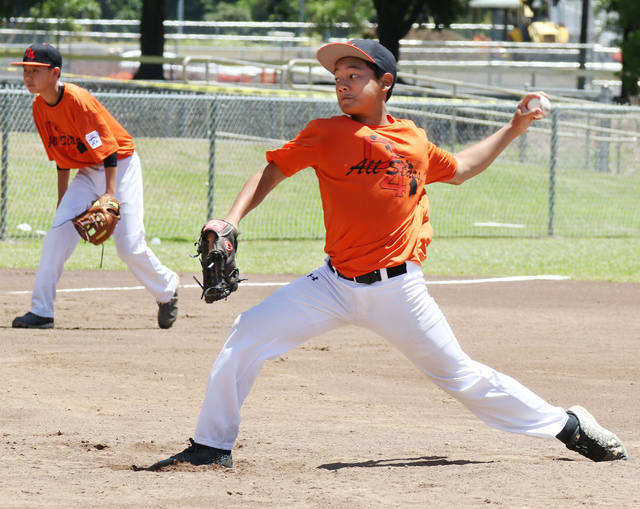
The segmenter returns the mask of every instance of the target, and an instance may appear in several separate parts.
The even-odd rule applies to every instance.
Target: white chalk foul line
[[[439,285],[462,284],[492,283],[503,282],[517,282],[539,280],[567,280],[571,278],[569,276],[555,275],[537,275],[533,276],[509,276],[503,277],[485,278],[461,280],[451,280],[427,281],[427,285]]]
[[[564,280],[571,279],[567,276],[557,275],[536,275],[534,276],[512,276],[488,278],[453,280],[442,280],[426,281],[427,285],[444,285],[467,284],[496,283],[501,282],[517,282],[537,280]],[[103,291],[120,291],[143,290],[144,286],[123,286],[121,287],[96,287],[74,288],[60,289],[56,291],[59,293],[73,293]],[[290,282],[242,282],[239,286],[256,287],[285,286]],[[7,293],[15,295],[31,293],[31,290],[8,291]],[[196,284],[183,284],[179,288],[199,288]]]

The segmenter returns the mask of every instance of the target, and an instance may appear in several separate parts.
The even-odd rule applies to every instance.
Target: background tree
[[[104,19],[123,19],[127,20],[134,19],[140,19],[141,14],[142,0],[99,0],[101,11],[101,17]]]
[[[77,18],[93,19],[101,17],[101,8],[98,0],[46,0],[48,1],[32,2],[33,5],[30,10],[30,16],[42,18],[53,18],[64,19],[67,23],[72,24],[73,20]]]
[[[323,35],[332,32],[336,32],[336,24],[343,23],[348,23],[350,26],[350,33],[354,34],[363,33],[367,28],[367,23],[375,22],[376,16],[376,12],[372,0],[338,0],[316,1],[305,0],[305,10],[304,14],[305,20],[315,24],[315,31]]]
[[[585,45],[588,41],[588,33],[589,19],[591,8],[591,0],[582,0],[581,21],[581,26],[579,39],[579,43]],[[582,47],[579,52],[578,62],[579,64],[579,69],[585,69],[587,58],[587,52],[585,47]],[[577,88],[581,90],[585,89],[586,80],[585,76],[578,76]]]
[[[468,11],[467,0],[304,0],[304,20],[317,24],[317,31],[324,33],[330,28],[334,28],[336,23],[345,22],[351,24],[351,32],[344,36],[353,36],[361,34],[367,22],[378,22],[377,35],[381,43],[387,47],[398,59],[399,53],[399,42],[409,31],[414,23],[432,21],[440,26],[447,26]],[[248,10],[253,21],[299,21],[301,0],[226,0],[225,2]]]
[[[164,27],[163,23],[165,18],[164,7],[164,0],[143,0],[140,27],[140,47],[142,56],[163,56],[164,52]],[[164,79],[163,74],[163,67],[161,63],[144,63],[143,61],[134,76],[134,79],[151,79],[160,80]]]
[[[609,14],[607,26],[621,35],[622,70],[620,74],[622,83],[619,101],[627,104],[632,100],[637,101],[639,89],[638,82],[640,75],[640,2],[636,0],[599,0],[599,7]]]
[[[431,21],[439,27],[449,26],[456,18],[467,10],[467,3],[463,0],[373,0],[377,15],[378,26],[377,33],[380,42],[392,52],[397,60],[399,56],[399,42],[409,31],[414,23]]]
[[[208,21],[252,21],[250,9],[246,6],[238,4],[240,2],[222,1],[218,1],[213,4],[211,8],[209,8],[205,14],[204,19]]]
[[[183,20],[199,21],[204,19],[206,13],[214,8],[215,0],[183,0]],[[178,5],[178,0],[165,0],[165,14],[167,19],[177,19]]]
[[[34,2],[29,11],[29,16],[36,18],[57,18],[57,32],[55,41],[48,40],[60,48],[61,42],[59,31],[64,30],[73,31],[79,29],[79,25],[75,24],[75,19],[95,19],[100,17],[100,6],[97,0],[45,0],[47,1]],[[28,24],[29,28],[36,30],[43,28],[49,29],[51,25],[47,24],[42,25],[37,20]]]
[[[38,0],[22,0],[21,2],[17,2],[14,0],[0,0],[0,20],[7,21],[10,17],[24,16],[28,15],[30,7],[38,2]]]

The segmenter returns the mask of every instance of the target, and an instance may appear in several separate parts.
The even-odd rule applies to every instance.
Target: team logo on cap
[[[25,53],[24,57],[30,60],[34,60],[35,58],[35,54],[32,48],[30,47],[28,47],[25,52]]]

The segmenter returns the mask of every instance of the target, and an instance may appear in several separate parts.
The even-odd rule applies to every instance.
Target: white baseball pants
[[[420,266],[409,261],[406,274],[369,285],[352,282],[338,277],[326,264],[274,292],[261,303],[237,317],[228,338],[212,368],[194,438],[197,443],[224,449],[231,449],[239,431],[241,405],[251,389],[265,360],[278,357],[312,337],[345,324],[355,324],[377,332],[395,346],[428,377],[487,424],[501,430],[540,437],[555,437],[563,428],[567,420],[565,409],[551,405],[515,380],[471,359],[464,353],[440,309],[428,292]]]
[[[132,156],[118,161],[116,181],[116,198],[121,204],[121,218],[114,231],[113,236],[118,255],[141,283],[153,296],[160,303],[168,302],[177,288],[179,281],[178,275],[163,265],[147,245],[145,239],[142,173],[139,157],[135,152]],[[42,317],[53,317],[56,286],[62,274],[65,262],[71,255],[79,242],[80,237],[70,220],[87,209],[105,191],[106,185],[104,167],[99,165],[79,169],[69,185],[57,209],[51,226],[44,239],[41,258],[33,290],[31,312]]]

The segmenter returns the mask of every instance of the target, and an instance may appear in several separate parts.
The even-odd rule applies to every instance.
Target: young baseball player
[[[162,328],[170,328],[177,318],[178,302],[177,291],[179,280],[177,274],[164,266],[146,244],[143,220],[143,188],[140,162],[131,136],[95,97],[81,87],[60,81],[62,58],[58,50],[47,43],[29,45],[24,54],[23,61],[11,64],[23,67],[23,77],[26,88],[36,96],[33,102],[33,118],[49,158],[57,163],[58,205],[50,228],[43,242],[42,254],[33,289],[31,311],[13,320],[12,326],[18,328],[53,328],[56,287],[65,263],[81,239],[71,220],[102,195],[114,196],[120,203],[120,218],[113,235],[118,254],[158,303],[158,325]],[[79,170],[70,182],[71,168]]]
[[[307,167],[313,167],[319,180],[326,230],[326,263],[268,296],[262,303],[237,316],[227,340],[212,369],[192,444],[182,452],[148,467],[154,471],[175,463],[232,465],[231,450],[238,434],[241,406],[253,385],[265,360],[277,357],[312,337],[345,324],[356,324],[377,332],[398,348],[423,373],[487,424],[501,430],[539,437],[560,439],[567,447],[595,461],[626,459],[626,449],[616,436],[599,425],[585,409],[576,405],[567,410],[550,404],[512,378],[469,358],[462,350],[445,317],[429,294],[421,269],[432,234],[425,185],[439,181],[459,185],[485,170],[507,145],[527,129],[540,109],[525,111],[524,105],[536,94],[529,94],[521,101],[509,123],[484,140],[454,155],[435,146],[413,122],[388,115],[385,104],[396,81],[396,63],[392,54],[375,40],[354,40],[347,43],[330,43],[318,49],[317,58],[335,77],[337,100],[344,115],[312,121],[292,140],[279,149],[267,152],[268,166],[247,180],[225,220],[235,226],[282,181]]]

